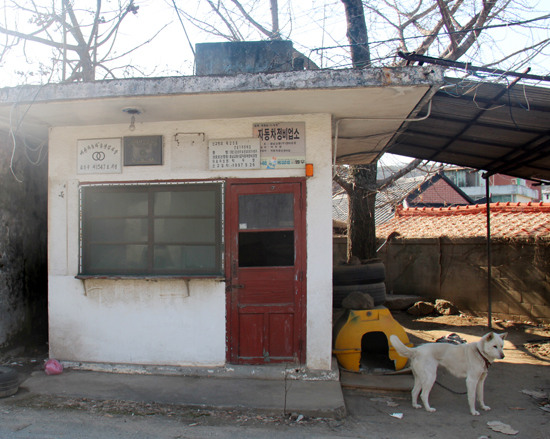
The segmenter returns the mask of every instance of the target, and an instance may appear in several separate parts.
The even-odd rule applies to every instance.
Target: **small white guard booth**
[[[377,157],[423,98],[427,102],[442,79],[442,71],[417,67],[393,69],[287,72],[222,76],[132,79],[5,89],[0,112],[3,121],[15,103],[27,111],[21,126],[30,136],[49,139],[49,205],[48,232],[50,356],[73,364],[108,364],[128,367],[163,366],[221,367],[225,365],[290,363],[312,370],[331,370],[332,357],[332,245],[331,192],[333,163],[368,163]]]

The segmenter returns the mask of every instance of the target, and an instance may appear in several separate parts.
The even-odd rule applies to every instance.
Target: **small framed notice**
[[[160,135],[155,135],[153,136],[140,136],[124,137],[123,141],[124,147],[124,166],[136,166],[159,165],[163,165],[163,137]]]
[[[110,139],[98,139],[78,140],[77,145],[78,150],[77,161],[77,174],[114,173],[122,173],[122,150],[120,137]]]
[[[209,170],[228,169],[260,169],[260,138],[245,138],[243,139],[218,139],[209,141]]]

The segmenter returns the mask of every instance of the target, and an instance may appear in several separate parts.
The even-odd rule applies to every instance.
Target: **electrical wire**
[[[175,0],[172,0],[173,6],[174,4],[174,9],[175,9],[178,16],[178,18],[181,24],[185,34],[190,47],[194,57],[195,57],[195,52],[189,37],[182,19],[180,14],[179,10],[176,5]]]
[[[405,40],[424,39],[428,37],[457,34],[463,34],[467,32],[478,31],[495,28],[518,26],[541,20],[550,19],[550,14],[548,14],[543,16],[528,20],[502,24],[490,25],[450,32],[438,32],[440,33],[422,35],[399,38],[392,38],[384,40],[373,41],[369,42],[369,45],[384,44],[391,42],[399,42]],[[360,45],[358,44],[345,44],[343,45],[321,47],[312,49],[312,51],[341,48],[346,48],[351,46]]]

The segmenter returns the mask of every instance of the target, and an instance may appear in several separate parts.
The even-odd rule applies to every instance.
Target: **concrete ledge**
[[[256,365],[228,365],[215,367],[183,366],[149,365],[109,363],[87,362],[60,361],[65,369],[84,371],[102,372],[139,375],[152,375],[213,378],[281,380],[324,381],[339,381],[339,371],[337,360],[333,357],[331,370],[313,370],[303,366],[286,364]]]
[[[210,410],[224,410],[251,411],[257,413],[287,413],[294,412],[308,416],[317,417],[342,418],[346,413],[342,390],[338,381],[277,380],[261,379],[222,379],[197,377],[145,375],[80,371],[70,370],[58,375],[47,376],[44,372],[35,372],[19,386],[32,394],[71,398],[86,398],[98,400],[121,400],[147,404],[150,403],[175,404],[191,408]]]

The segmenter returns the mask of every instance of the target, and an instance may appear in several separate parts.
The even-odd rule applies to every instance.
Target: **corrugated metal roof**
[[[516,84],[507,89],[505,85],[456,80],[447,78],[448,84],[435,94],[430,116],[424,121],[412,122],[403,127],[403,131],[395,137],[386,152],[489,171],[491,175],[498,173],[534,180],[550,181],[550,89]],[[425,115],[428,107],[424,106],[418,117]]]
[[[485,238],[487,233],[486,212],[486,204],[480,205],[463,206],[444,208],[418,208],[398,209],[393,220],[376,228],[377,238],[386,239],[392,232],[399,232],[399,239],[409,239],[447,237],[452,239],[461,238]],[[492,239],[517,240],[542,239],[546,240],[550,239],[550,203],[511,203],[491,203],[491,233]]]

